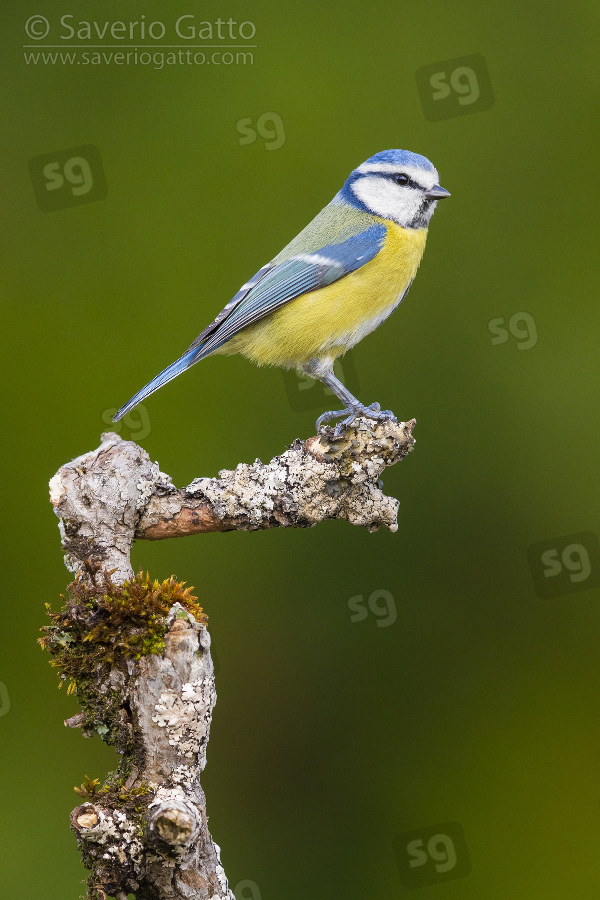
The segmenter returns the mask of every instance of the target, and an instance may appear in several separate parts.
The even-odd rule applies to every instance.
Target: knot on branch
[[[192,845],[196,843],[200,835],[201,821],[196,810],[191,804],[187,803],[181,793],[182,800],[174,797],[164,801],[155,801],[156,807],[152,809],[153,804],[149,805],[152,811],[148,818],[148,829],[150,836],[159,848],[181,855]]]
[[[89,886],[100,897],[107,894],[115,895],[118,890],[137,891],[140,886],[144,869],[144,848],[138,834],[139,828],[138,822],[123,811],[116,808],[106,809],[96,804],[86,803],[76,808],[71,815],[71,826],[76,835],[82,853],[84,864],[93,871]]]

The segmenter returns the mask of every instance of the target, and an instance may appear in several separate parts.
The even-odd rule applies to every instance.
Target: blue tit
[[[365,408],[333,374],[334,361],[388,318],[409,291],[424,251],[428,226],[438,201],[451,195],[439,185],[438,172],[426,157],[407,151],[395,149],[376,153],[352,172],[337,195],[271,262],[261,268],[237,293],[180,358],[167,367],[135,395],[114,415],[115,422],[149,395],[200,360],[212,354],[242,354],[259,365],[274,365],[295,370],[322,381],[341,401],[344,410],[324,412],[317,421],[317,430],[327,421],[344,417],[333,432],[338,438],[359,414],[376,420],[395,419],[391,410],[382,410],[377,402]]]

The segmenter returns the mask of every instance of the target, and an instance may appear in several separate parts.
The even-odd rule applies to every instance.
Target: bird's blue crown
[[[411,166],[430,171],[435,171],[433,164],[425,157],[419,154],[404,150],[396,149],[392,149],[379,152],[367,159],[363,165],[368,164],[389,164],[401,166]]]

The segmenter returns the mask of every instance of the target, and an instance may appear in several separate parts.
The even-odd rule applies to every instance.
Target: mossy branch
[[[395,532],[398,501],[383,494],[379,478],[385,467],[394,464],[412,450],[414,422],[396,423],[360,419],[337,441],[328,427],[306,442],[297,441],[269,463],[239,464],[234,471],[221,471],[218,478],[197,478],[183,489],[177,489],[143,449],[113,433],[103,434],[101,447],[64,465],[50,482],[51,501],[59,518],[66,565],[75,577],[59,611],[48,610],[50,621],[40,641],[70,693],[76,694],[83,710],[64,722],[87,736],[97,733],[120,753],[119,767],[103,783],[88,776],[76,790],[82,802],[73,812],[70,821],[89,872],[88,896],[94,900],[123,899],[131,892],[139,900],[234,900],[221,863],[219,849],[208,832],[205,797],[200,784],[216,695],[206,616],[191,591],[173,577],[162,582],[132,571],[129,552],[135,538],[153,540],[212,531],[253,530],[277,527],[310,527],[326,519],[340,518],[374,531],[382,525]]]

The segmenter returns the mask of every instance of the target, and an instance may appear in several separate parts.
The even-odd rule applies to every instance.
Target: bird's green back
[[[287,259],[298,253],[310,253],[317,252],[329,244],[337,244],[351,237],[364,231],[372,225],[384,221],[380,217],[363,212],[347,204],[340,204],[332,202],[319,212],[315,218],[273,259],[278,263]]]

